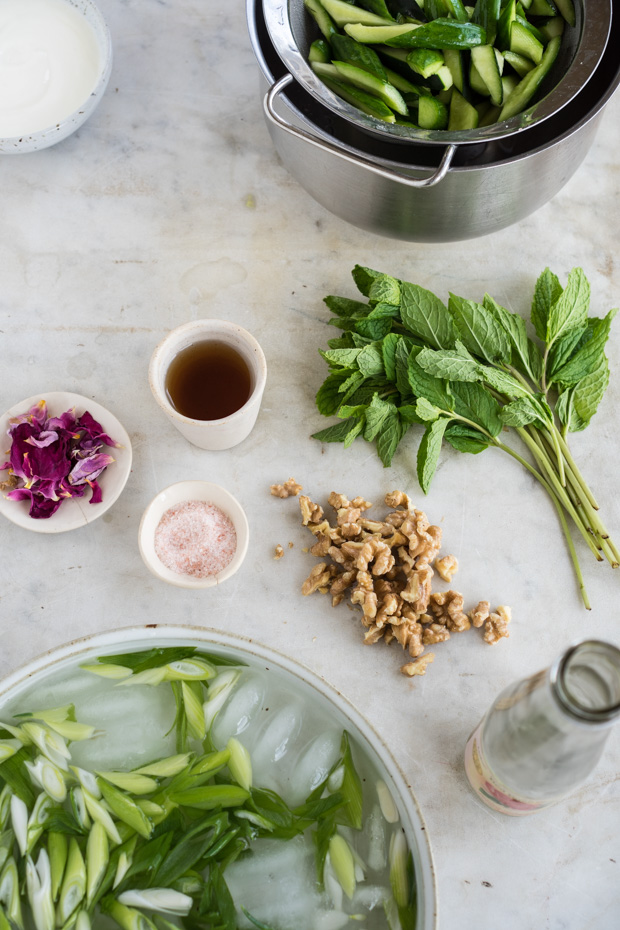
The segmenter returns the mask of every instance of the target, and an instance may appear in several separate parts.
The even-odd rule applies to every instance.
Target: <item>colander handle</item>
[[[384,168],[364,157],[350,154],[337,146],[287,122],[274,110],[274,102],[276,98],[294,79],[291,74],[287,74],[273,84],[265,96],[263,103],[265,114],[270,121],[293,136],[297,137],[322,150],[330,152],[345,161],[357,166],[362,165],[374,174],[389,180],[396,179],[405,186],[412,188],[428,188],[436,185],[442,181],[449,169],[457,146],[453,144],[447,146],[437,170],[426,178],[413,178],[402,173]]]

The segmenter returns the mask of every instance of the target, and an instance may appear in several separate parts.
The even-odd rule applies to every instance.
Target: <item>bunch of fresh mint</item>
[[[586,429],[608,385],[609,369],[604,351],[615,309],[602,318],[589,317],[590,286],[581,268],[571,270],[565,288],[548,268],[537,278],[530,317],[538,340],[531,339],[522,316],[505,309],[486,293],[482,304],[451,294],[447,307],[432,291],[361,266],[354,267],[353,279],[367,302],[332,296],[324,301],[335,315],[329,322],[344,331],[342,336],[329,341],[329,349],[320,353],[331,369],[316,398],[319,411],[326,416],[337,415],[342,421],[313,435],[321,441],[351,444],[358,435],[375,443],[384,466],[389,466],[398,445],[414,423],[425,428],[417,454],[417,477],[424,492],[428,491],[445,438],[456,450],[476,454],[493,445],[517,459],[544,487],[556,507],[565,534],[585,606],[590,606],[569,526],[571,520],[599,562],[606,558],[614,568],[620,563],[620,555],[598,515],[598,505],[569,451],[567,433]],[[498,437],[510,426],[530,452],[530,461]]]

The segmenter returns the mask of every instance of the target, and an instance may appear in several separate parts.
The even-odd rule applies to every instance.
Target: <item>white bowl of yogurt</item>
[[[97,106],[107,86],[112,66],[112,51],[110,33],[101,12],[92,0],[0,0],[0,154],[16,154],[35,151],[56,144],[71,134],[88,119]]]

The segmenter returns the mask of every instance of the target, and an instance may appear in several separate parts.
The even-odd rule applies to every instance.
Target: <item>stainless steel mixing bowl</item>
[[[373,136],[329,109],[292,78],[270,41],[260,0],[247,0],[247,19],[252,45],[260,67],[264,111],[270,135],[284,165],[314,199],[340,218],[374,233],[410,241],[441,242],[474,238],[507,227],[530,214],[556,195],[580,166],[593,141],[605,106],[620,82],[620,59],[615,51],[620,38],[619,17],[612,18],[610,40],[601,61],[585,87],[570,102],[536,126],[489,142],[443,148],[421,142],[405,144]]]

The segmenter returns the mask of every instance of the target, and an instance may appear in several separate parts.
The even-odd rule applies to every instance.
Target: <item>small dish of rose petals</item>
[[[57,533],[83,526],[100,516],[116,501],[125,486],[131,468],[132,452],[129,436],[118,420],[98,403],[76,394],[65,392],[47,392],[22,401],[10,408],[0,419],[0,512],[13,522],[25,528],[44,533]]]

